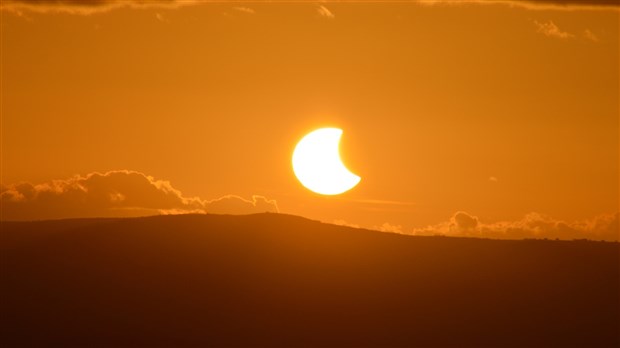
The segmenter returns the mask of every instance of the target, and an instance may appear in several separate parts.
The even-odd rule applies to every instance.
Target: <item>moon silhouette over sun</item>
[[[361,179],[360,177],[348,170],[341,160],[339,152],[339,143],[343,130],[336,128],[321,128],[309,133],[299,141],[293,153],[292,160],[293,171],[302,185],[313,192],[324,195],[336,195],[341,194],[351,189],[357,185]]]

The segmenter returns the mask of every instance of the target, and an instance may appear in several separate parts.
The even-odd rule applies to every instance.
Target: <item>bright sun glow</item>
[[[293,153],[292,162],[294,172],[298,179],[305,187],[314,192],[325,195],[335,195],[343,193],[355,187],[360,182],[360,177],[350,172],[342,162],[339,153],[339,142],[342,134],[342,130],[337,128],[324,128],[313,131],[299,141]]]

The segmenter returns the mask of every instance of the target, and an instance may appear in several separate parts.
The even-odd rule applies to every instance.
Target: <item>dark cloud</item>
[[[620,0],[412,0],[422,4],[431,5],[469,5],[473,4],[482,5],[499,5],[536,10],[596,10],[607,9],[618,10],[620,7]]]
[[[477,217],[474,217],[464,212],[456,212],[452,218],[453,223],[453,227],[457,228],[459,231],[468,232],[474,231],[478,225],[478,221]]]
[[[414,229],[413,234],[420,235],[438,235],[472,237],[504,239],[542,238],[555,239],[585,239],[619,241],[619,221],[620,213],[604,214],[588,220],[574,222],[570,223],[559,220],[537,213],[530,213],[518,221],[509,221],[490,223],[481,223],[477,217],[464,212],[456,212],[449,221],[419,229]]]
[[[2,220],[29,220],[80,217],[126,217],[165,214],[196,213],[247,214],[262,212],[278,212],[277,203],[260,196],[255,196],[249,201],[237,196],[227,196],[211,201],[206,201],[196,197],[186,197],[172,186],[168,181],[158,180],[139,172],[131,171],[113,171],[105,173],[92,173],[85,176],[78,176],[65,180],[55,180],[41,184],[21,183],[7,186],[3,185],[0,192],[1,214]]]
[[[620,0],[538,0],[536,1],[527,1],[533,3],[545,3],[558,5],[565,6],[575,5],[594,6],[620,6]]]

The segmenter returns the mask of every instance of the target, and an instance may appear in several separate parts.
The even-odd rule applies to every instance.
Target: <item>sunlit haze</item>
[[[495,237],[505,235],[507,225],[520,230],[523,236],[539,236],[598,237],[605,233],[593,226],[617,226],[619,187],[619,76],[618,7],[611,2],[550,1],[494,2],[489,1],[309,2],[128,2],[64,3],[21,1],[2,1],[2,150],[3,220],[97,216],[131,216],[181,212],[244,212],[277,211],[327,222],[413,234],[470,234]],[[363,180],[354,188],[334,197],[317,194],[303,186],[290,168],[294,148],[306,134],[324,127],[343,129],[339,150],[343,166]],[[240,208],[209,210],[209,201],[227,199]],[[42,191],[52,195],[53,208],[35,196]],[[97,203],[84,206],[79,199]],[[556,227],[571,227],[564,233]]]

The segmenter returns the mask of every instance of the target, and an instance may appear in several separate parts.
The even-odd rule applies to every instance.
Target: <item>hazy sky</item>
[[[60,4],[30,5],[26,2],[3,2],[1,31],[2,89],[2,185],[26,181],[34,184],[112,170],[132,170],[167,182],[184,196],[210,200],[232,194],[249,199],[257,194],[276,201],[280,212],[368,227],[400,225],[402,231],[438,224],[462,210],[487,222],[518,221],[531,212],[570,222],[619,211],[619,8],[578,1],[499,3],[476,1],[466,4],[449,2],[261,3],[166,2],[148,6],[118,6],[99,0],[97,7]],[[291,169],[291,151],[304,134],[325,125],[342,128],[341,154],[348,168],[363,178],[357,187],[341,196],[327,197],[312,193],[299,184]]]

